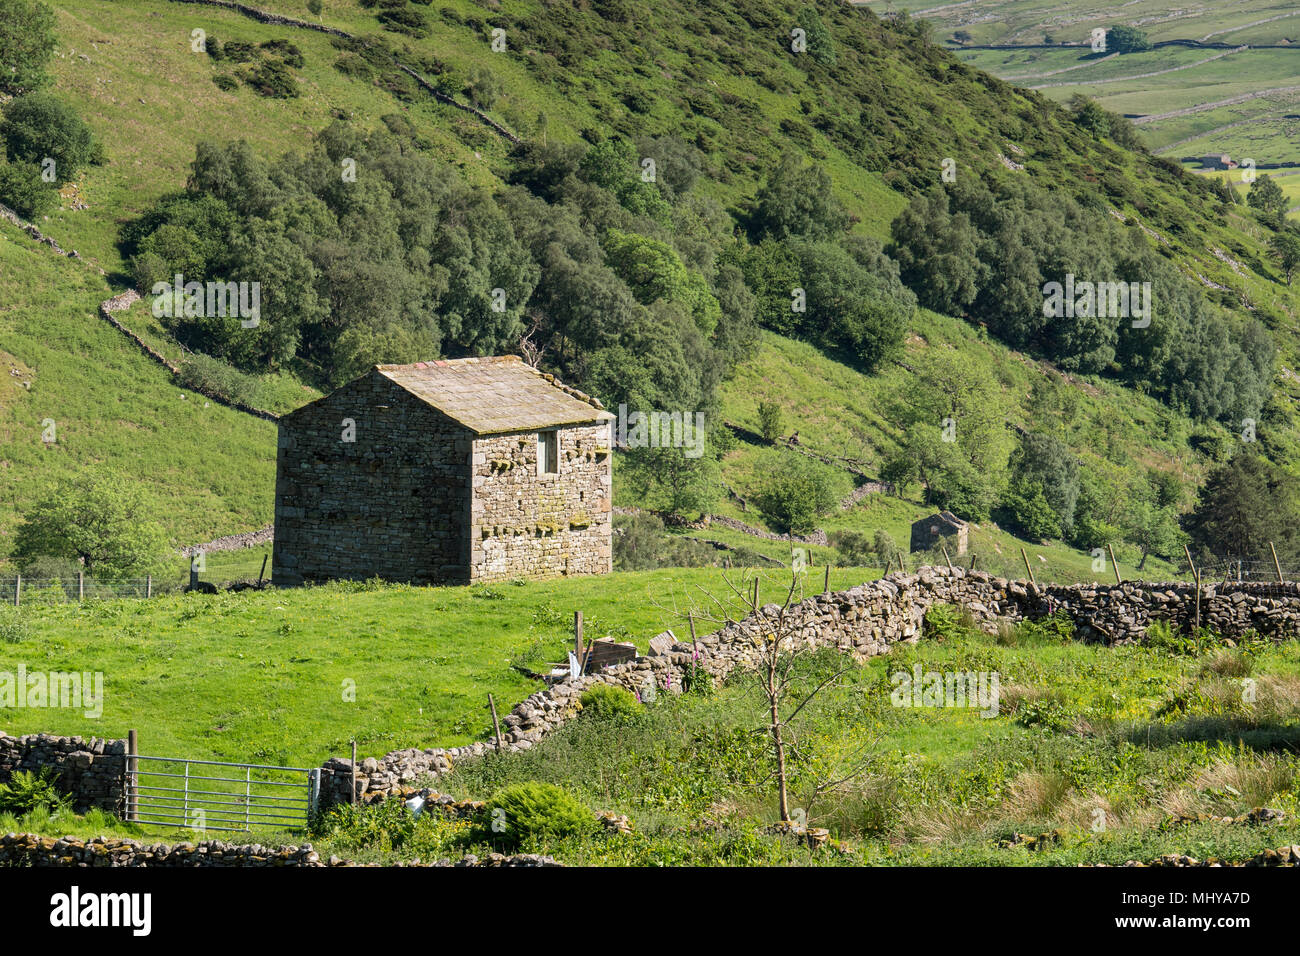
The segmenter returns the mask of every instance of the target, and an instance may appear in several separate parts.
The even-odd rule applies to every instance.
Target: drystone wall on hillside
[[[898,573],[840,592],[816,595],[788,609],[793,639],[846,652],[862,658],[888,653],[893,644],[920,639],[926,610],[939,603],[965,607],[977,623],[990,631],[1001,621],[1037,620],[1060,612],[1071,617],[1080,639],[1110,643],[1141,642],[1151,624],[1165,620],[1173,630],[1187,630],[1196,623],[1198,603],[1200,622],[1235,640],[1251,631],[1279,641],[1300,633],[1300,584],[1233,583],[1200,591],[1187,583],[1041,586],[958,568],[924,568],[913,574]],[[558,683],[525,699],[502,720],[505,751],[527,750],[578,712],[581,694],[594,684],[611,683],[637,693],[652,685],[658,692],[679,693],[693,664],[720,681],[753,660],[756,638],[780,612],[775,604],[767,604],[760,613],[699,638],[697,645],[658,639],[650,655]],[[359,800],[377,800],[451,769],[459,761],[479,758],[496,749],[495,742],[480,742],[457,748],[405,749],[359,763],[355,787]],[[350,763],[335,757],[324,765],[331,772],[322,776],[322,799],[325,804],[349,800]]]

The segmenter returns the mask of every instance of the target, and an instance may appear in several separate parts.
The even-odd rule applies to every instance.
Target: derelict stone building
[[[448,583],[609,572],[611,568],[611,416],[598,401],[533,368],[514,355],[379,366],[331,394],[284,416],[279,423],[272,582],[285,585],[339,578]]]
[[[944,543],[954,547],[957,555],[965,555],[968,548],[968,528],[967,523],[945,510],[931,516],[915,521],[911,527],[910,552],[929,550]]]

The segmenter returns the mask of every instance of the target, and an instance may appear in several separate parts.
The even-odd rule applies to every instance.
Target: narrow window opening
[[[551,430],[538,432],[538,466],[539,474],[559,474],[559,466],[558,431]]]

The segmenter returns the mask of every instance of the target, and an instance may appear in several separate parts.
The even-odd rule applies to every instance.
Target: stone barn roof
[[[564,425],[592,424],[614,418],[597,400],[528,365],[518,355],[431,361],[404,365],[377,365],[375,370],[418,398],[479,435],[535,430]]]

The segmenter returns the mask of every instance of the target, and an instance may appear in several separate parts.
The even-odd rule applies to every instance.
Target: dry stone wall
[[[126,741],[36,734],[14,737],[0,733],[0,783],[8,781],[15,772],[35,772],[47,768],[57,772],[56,789],[71,796],[73,808],[80,813],[96,807],[111,813],[120,813],[123,806],[123,786],[125,767]]]
[[[0,836],[0,866],[27,867],[254,867],[297,868],[371,866],[379,864],[357,864],[332,856],[324,861],[311,844],[273,847],[216,840],[173,844],[147,844],[127,838],[97,837],[87,840],[69,836],[55,838],[29,833],[11,833]],[[482,858],[472,855],[425,864],[410,864],[438,867],[553,867],[562,865],[549,856],[534,854],[492,854]]]
[[[889,652],[894,645],[921,638],[926,610],[938,603],[965,607],[979,625],[992,630],[1001,621],[1035,620],[1060,612],[1073,619],[1079,639],[1110,643],[1143,641],[1149,626],[1163,620],[1175,631],[1187,631],[1197,621],[1198,593],[1186,583],[1048,586],[1042,587],[964,569],[924,568],[913,574],[898,573],[843,591],[813,596],[787,610],[791,639],[812,646],[831,647],[863,659]],[[731,623],[691,644],[658,634],[649,654],[560,682],[529,696],[501,719],[504,750],[525,751],[577,714],[582,693],[596,684],[615,684],[637,693],[652,685],[658,693],[679,693],[693,665],[718,681],[753,663],[756,637],[769,629],[780,608],[769,603],[756,615]],[[82,810],[95,805],[115,812],[120,806],[125,741],[88,741],[42,735],[18,738],[0,736],[0,782],[15,770],[50,766],[67,771],[60,785]],[[1294,639],[1300,631],[1300,584],[1233,583],[1206,587],[1199,595],[1200,622],[1235,640],[1252,633],[1274,640]],[[355,776],[355,796],[364,801],[380,799],[450,770],[461,761],[478,759],[496,749],[495,742],[479,742],[456,748],[409,748],[359,762]],[[348,759],[332,758],[322,766],[321,805],[352,800],[353,769]]]
[[[888,652],[896,644],[921,638],[925,613],[934,604],[964,606],[979,625],[991,630],[1001,621],[1035,620],[1060,612],[1073,619],[1079,639],[1110,643],[1141,642],[1149,625],[1162,620],[1175,630],[1188,630],[1196,621],[1197,591],[1186,583],[1052,586],[1042,587],[964,569],[924,568],[913,574],[897,573],[844,591],[812,596],[789,610],[794,639],[867,658]],[[656,652],[576,678],[570,678],[529,696],[501,720],[505,751],[525,751],[578,713],[581,694],[594,684],[611,683],[635,692],[654,686],[657,692],[680,693],[687,673],[694,664],[718,681],[753,662],[754,641],[780,611],[770,603],[760,613],[699,638],[697,645],[656,639]],[[1251,632],[1276,640],[1293,639],[1300,631],[1300,584],[1234,584],[1207,587],[1199,596],[1201,623],[1235,640]],[[363,761],[357,768],[355,791],[362,802],[381,799],[426,778],[444,773],[461,761],[476,759],[496,749],[495,743],[481,742],[457,748],[406,749]],[[350,763],[336,757],[325,764],[321,795],[324,803],[349,801]]]

